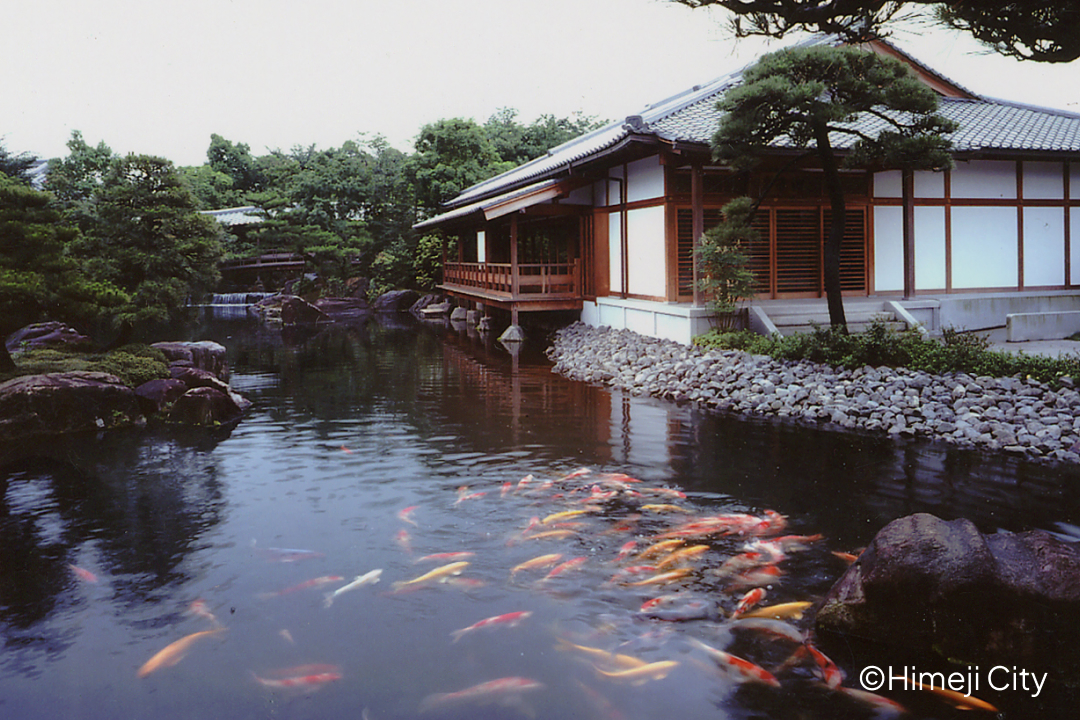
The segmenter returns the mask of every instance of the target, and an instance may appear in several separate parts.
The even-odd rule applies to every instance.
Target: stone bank
[[[1080,463],[1080,394],[1066,377],[1060,389],[1023,377],[994,378],[955,373],[937,375],[903,368],[869,367],[846,369],[804,361],[785,361],[735,350],[707,350],[606,327],[596,328],[577,323],[557,332],[547,356],[556,363],[552,370],[572,379],[603,384],[635,394],[693,403],[716,410],[820,424],[827,423],[846,429],[936,439],[962,446],[1007,452],[1050,461]]]

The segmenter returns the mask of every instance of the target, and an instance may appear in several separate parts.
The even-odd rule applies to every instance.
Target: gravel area
[[[557,332],[547,356],[555,362],[554,371],[572,379],[604,384],[640,395],[648,395],[735,413],[780,417],[803,422],[830,423],[838,427],[893,435],[930,437],[959,445],[1024,455],[1045,460],[1080,463],[1080,395],[1068,377],[1059,389],[1022,377],[993,378],[956,374],[937,375],[902,368],[868,367],[841,369],[805,361],[784,361],[740,351],[700,349],[623,330],[596,328],[576,323]]]

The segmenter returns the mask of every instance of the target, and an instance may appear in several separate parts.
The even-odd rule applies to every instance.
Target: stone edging
[[[841,369],[805,361],[779,361],[770,357],[731,350],[703,350],[671,341],[646,337],[633,332],[574,324],[557,332],[547,356],[556,363],[552,370],[574,380],[606,384],[635,394],[696,403],[712,409],[817,423],[828,422],[847,429],[938,439],[961,446],[1008,452],[1040,459],[1080,463],[1080,392],[1067,385],[1055,391],[1044,383],[1020,377],[994,378],[955,374],[938,375],[901,368],[873,368]]]

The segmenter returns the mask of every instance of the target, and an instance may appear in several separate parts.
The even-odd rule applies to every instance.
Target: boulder
[[[175,365],[170,368],[172,378],[182,383],[186,389],[192,389],[206,387],[214,389],[221,393],[230,397],[233,402],[241,411],[245,411],[251,406],[251,402],[234,392],[229,385],[207,371],[196,368]]]
[[[167,414],[168,421],[188,425],[216,425],[231,422],[239,418],[244,412],[229,395],[213,387],[197,387],[187,391],[173,403]]]
[[[283,296],[280,305],[280,320],[285,325],[311,324],[330,321],[329,317],[323,311],[299,297],[295,296]]]
[[[364,298],[348,298],[324,297],[315,301],[314,305],[318,310],[326,315],[328,319],[335,321],[346,321],[366,317],[371,311],[369,303]]]
[[[134,392],[115,376],[100,372],[74,371],[70,372],[22,376],[0,384],[0,437],[11,439],[113,428],[141,423],[144,419]]]
[[[424,310],[435,306],[437,307],[445,304],[448,308],[450,303],[443,295],[436,293],[430,293],[419,297],[410,307],[409,311],[415,314],[419,314]]]
[[[137,387],[134,391],[144,415],[155,415],[171,404],[189,389],[185,383],[173,378],[163,379],[159,378],[148,381]]]
[[[93,342],[90,338],[79,333],[73,328],[61,322],[52,321],[28,325],[7,336],[5,340],[5,345],[9,353],[16,353],[23,350],[35,348],[53,348],[87,350],[93,349]]]
[[[349,297],[353,298],[366,300],[370,284],[370,279],[365,277],[360,276],[349,278],[346,282],[346,287]]]
[[[1075,620],[1080,612],[1080,550],[1041,531],[984,535],[968,520],[945,521],[925,513],[897,519],[882,529],[858,559],[831,588],[814,620],[818,633],[848,635],[910,651],[989,666],[997,664],[1021,667],[1063,678],[1080,671],[1080,627]]]
[[[226,357],[226,349],[220,344],[210,341],[200,341],[198,342],[164,342],[154,343],[152,347],[162,351],[171,365],[178,365],[196,368],[210,372],[215,376],[223,379],[228,377],[228,367]]]
[[[408,310],[419,298],[419,293],[414,290],[397,290],[384,293],[377,298],[374,303],[374,309],[378,312],[398,312]]]

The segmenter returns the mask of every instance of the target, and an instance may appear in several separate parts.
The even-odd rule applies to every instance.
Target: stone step
[[[813,324],[781,324],[773,320],[781,335],[787,336],[799,333],[811,333],[815,329]],[[872,327],[872,322],[855,322],[848,316],[847,325],[849,333],[860,333],[868,330]],[[906,323],[894,319],[886,321],[886,325],[889,329],[899,332],[908,329]],[[820,321],[814,320],[818,328],[826,328],[830,325],[828,317],[824,316]]]
[[[777,327],[792,325],[829,324],[829,315],[827,311],[821,312],[806,311],[781,313],[775,313],[771,311],[767,311],[768,316]],[[895,321],[895,314],[879,309],[874,310],[845,311],[845,318],[849,326],[854,323],[869,324],[878,318]]]

